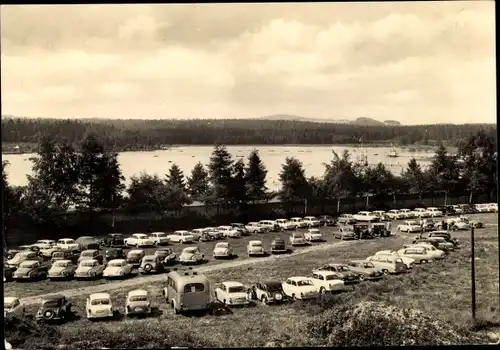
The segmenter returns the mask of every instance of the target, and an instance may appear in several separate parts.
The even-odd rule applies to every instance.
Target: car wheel
[[[326,289],[323,287],[321,287],[319,292],[322,294],[325,294],[326,293]]]
[[[359,280],[362,281],[364,281],[365,278],[363,274],[360,274],[359,276]]]
[[[427,262],[427,260],[421,260],[421,264],[426,264]]]
[[[263,305],[268,305],[268,300],[266,296],[262,296],[261,301]]]
[[[385,275],[389,275],[389,271],[387,269],[383,269],[382,271],[384,274]]]
[[[292,300],[297,301],[298,300],[295,294],[292,294]]]

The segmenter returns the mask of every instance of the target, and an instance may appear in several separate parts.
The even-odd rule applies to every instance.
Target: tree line
[[[255,145],[312,144],[319,145],[373,143],[393,143],[398,145],[433,144],[438,141],[450,146],[457,146],[470,136],[482,130],[496,141],[496,126],[485,124],[454,125],[448,124],[405,126],[369,126],[282,120],[239,120],[235,119],[227,120],[80,120],[35,119],[16,118],[2,118],[2,142],[5,147],[9,144],[27,144],[25,151],[38,151],[34,147],[39,144],[43,135],[55,138],[63,138],[75,147],[88,135],[93,134],[101,135],[102,147],[116,152],[160,149],[172,145],[212,145],[216,143],[228,145]]]
[[[132,178],[129,186],[125,187],[116,152],[107,150],[97,135],[89,134],[75,147],[69,141],[43,137],[40,143],[38,154],[32,158],[33,168],[27,186],[17,187],[9,186],[7,174],[8,163],[2,162],[2,178],[4,222],[8,230],[11,217],[23,217],[36,225],[49,222],[71,210],[83,211],[91,214],[98,211],[120,210],[134,216],[146,212],[162,215],[168,212],[180,211],[182,207],[195,201],[234,208],[238,212],[244,212],[247,206],[267,201],[275,197],[286,203],[295,203],[307,200],[340,202],[344,198],[359,196],[395,196],[406,193],[422,194],[430,192],[444,196],[469,194],[471,203],[477,195],[487,195],[491,201],[497,191],[496,146],[494,139],[481,130],[462,144],[457,155],[448,154],[443,144],[438,145],[429,168],[423,169],[414,158],[410,160],[405,170],[399,175],[395,175],[382,163],[371,166],[365,166],[351,161],[348,150],[341,155],[334,153],[325,167],[324,175],[320,177],[307,177],[302,163],[294,157],[287,157],[279,174],[281,189],[275,193],[266,187],[267,170],[260,157],[258,150],[252,151],[246,160],[233,158],[224,145],[220,144],[215,145],[207,167],[200,163],[196,164],[189,175],[184,174],[176,164],[172,164],[167,174],[162,176],[143,173]]]

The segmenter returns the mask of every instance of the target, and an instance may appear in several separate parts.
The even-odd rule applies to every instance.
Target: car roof
[[[334,275],[335,273],[336,272],[325,270],[313,270],[313,273],[317,274],[326,275]]]
[[[355,263],[367,263],[367,261],[365,260],[361,260],[355,259],[357,260],[351,260],[348,262]]]
[[[108,265],[112,262],[118,262],[122,263],[127,261],[124,259],[113,259],[109,261],[108,264]]]
[[[240,282],[234,281],[225,281],[221,283],[227,287],[231,287],[242,286],[244,285]]]
[[[141,253],[145,251],[141,249],[140,249],[133,249],[128,252],[129,253]]]
[[[89,297],[91,299],[110,299],[110,294],[106,293],[92,293],[94,294],[90,294]]]
[[[96,249],[88,249],[81,252],[83,253],[94,252],[98,252],[98,250]]]
[[[70,262],[68,263],[72,263],[72,261],[67,259],[61,259],[63,260],[59,260],[55,261],[58,263],[62,263],[62,262],[66,263]]]
[[[262,244],[262,241],[260,240],[251,240],[250,239],[249,244],[258,243]]]
[[[84,259],[86,260],[82,260],[81,263],[86,262],[86,263],[90,262],[94,263],[95,262],[99,262],[95,259]]]
[[[63,298],[65,298],[65,296],[61,294],[53,294],[51,295],[47,295],[42,297],[41,299],[42,301],[59,300]]]
[[[218,246],[228,246],[229,244],[229,242],[219,242],[215,245]]]
[[[16,300],[19,300],[19,298],[15,297],[4,297],[4,303],[11,303]]]
[[[137,290],[132,290],[128,292],[128,296],[146,296],[148,295],[148,291],[141,289],[135,289]]]
[[[189,251],[198,250],[198,247],[186,247],[183,249],[183,253],[185,251]]]
[[[300,276],[294,276],[287,278],[288,280],[297,281],[306,280],[310,280],[310,277]]]
[[[155,259],[158,257],[154,255],[149,254],[151,255],[146,255],[142,258],[145,260],[151,259]]]
[[[110,233],[107,235],[111,236],[115,236],[120,235],[118,236],[123,236],[123,234],[121,233]]]
[[[165,234],[165,232],[155,231],[157,232],[152,232],[151,235],[154,234]]]
[[[190,231],[184,230],[177,230],[173,232],[176,233],[183,233],[188,232]]]

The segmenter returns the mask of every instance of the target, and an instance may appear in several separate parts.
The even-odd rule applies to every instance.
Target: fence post
[[[472,317],[474,324],[476,320],[476,290],[475,269],[475,258],[474,231],[474,227],[471,227],[471,290],[472,296],[471,294],[472,304]]]

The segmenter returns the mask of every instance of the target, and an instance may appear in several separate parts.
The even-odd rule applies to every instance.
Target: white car
[[[176,231],[172,234],[168,235],[169,240],[172,242],[183,243],[185,244],[194,242],[194,237],[189,231],[183,230],[180,230]]]
[[[488,204],[487,204],[481,203],[483,204],[475,204],[474,206],[477,211],[478,212],[482,213],[486,213],[490,211]]]
[[[319,227],[321,223],[319,219],[313,216],[307,216],[303,218],[303,221],[307,223],[307,227]]]
[[[248,294],[246,289],[242,283],[233,281],[228,281],[221,283],[221,285],[215,289],[214,296],[215,294],[215,299],[221,302],[226,305],[231,306],[248,305],[249,303]]]
[[[385,211],[377,210],[378,211],[374,211],[373,210],[372,215],[374,215],[378,217],[380,221],[382,221],[386,220],[387,217],[388,219],[387,213]]]
[[[18,253],[12,258],[13,259],[7,260],[6,264],[10,267],[17,267],[24,261],[31,260],[35,260],[40,257],[39,256],[36,252],[28,251],[22,251]]]
[[[428,252],[432,257],[432,259],[437,260],[444,259],[446,255],[446,253],[442,250],[436,248],[436,247],[429,243],[417,243],[409,246],[410,247],[422,247],[426,248]]]
[[[289,277],[282,285],[284,294],[289,297],[295,300],[299,299],[302,300],[317,298],[319,295],[318,288],[314,284],[311,278],[299,276]]]
[[[421,218],[426,218],[430,217],[430,215],[429,211],[424,208],[415,208],[413,212],[414,212],[415,216]]]
[[[93,279],[102,278],[105,267],[104,265],[99,263],[96,259],[87,259],[81,261],[78,266],[76,270],[74,275],[76,280],[85,279]]]
[[[430,207],[426,209],[430,215],[430,217],[442,217],[444,215],[443,212],[436,207]]]
[[[148,235],[141,233],[134,233],[129,237],[124,239],[124,241],[125,245],[129,246],[142,247],[149,247],[154,246],[154,244],[153,240],[148,237]]]
[[[471,226],[468,220],[464,220],[461,216],[460,218],[451,218],[446,220],[446,222],[448,226],[448,228],[451,228],[452,227],[457,230],[470,230]],[[440,227],[442,229],[441,225],[437,226]]]
[[[149,298],[148,291],[139,289],[137,290],[133,290],[128,293],[126,301],[125,314],[126,316],[137,315],[146,315],[151,314],[151,302]]]
[[[463,208],[459,205],[453,205],[452,207],[456,214],[463,214]]]
[[[168,245],[170,241],[166,233],[164,232],[154,232],[149,235],[149,239],[152,241],[155,246],[162,245]]]
[[[323,241],[323,237],[320,230],[316,228],[310,228],[304,235],[304,237],[306,241],[313,242],[313,241],[318,242]]]
[[[399,210],[393,209],[391,210],[390,210],[386,213],[387,217],[393,220],[398,220],[406,218],[405,214],[400,212]]]
[[[73,278],[76,268],[77,270],[77,265],[73,264],[72,260],[56,260],[52,265],[48,271],[48,277],[50,280],[61,279],[66,279]]]
[[[353,218],[357,221],[362,222],[374,222],[379,221],[379,218],[375,215],[370,212],[366,211],[361,211],[354,215],[353,214]]]
[[[265,231],[265,229],[264,228],[260,226],[258,222],[249,222],[246,226],[245,224],[246,229],[251,233],[264,233]]]
[[[408,247],[401,249],[397,252],[401,258],[410,258],[415,260],[415,263],[420,264],[428,263],[433,261],[433,254],[430,254],[428,250],[424,247],[420,246],[410,246],[412,247]]]
[[[408,265],[405,264],[402,258],[396,255],[391,255],[382,254],[378,255],[374,255],[369,257],[364,260],[370,262],[375,266],[375,268],[381,271],[385,274],[394,274],[405,273],[408,269]],[[404,259],[409,259],[408,257]]]
[[[402,216],[401,215],[401,219],[411,219],[416,217],[415,213],[409,209],[401,209],[399,211]]]
[[[320,293],[331,292],[336,292],[345,290],[345,286],[344,281],[339,278],[337,274],[331,271],[313,271],[312,275],[311,280],[316,288]]]
[[[57,244],[58,243],[54,240],[47,240],[44,239],[40,240],[36,240],[38,241],[34,244],[32,245],[37,246],[41,249],[43,248],[41,246],[47,247],[45,246],[55,247]]]
[[[8,315],[14,315],[23,317],[25,314],[25,308],[24,304],[21,303],[19,298],[14,297],[10,297],[4,296],[4,318]]]
[[[345,225],[352,224],[356,222],[356,221],[353,215],[351,214],[341,214],[338,218],[338,222]]]
[[[86,301],[86,311],[88,319],[94,319],[111,318],[114,316],[114,312],[110,295],[107,293],[94,293],[90,294]]]
[[[263,245],[261,240],[252,240],[248,242],[247,249],[248,256],[261,255],[261,256],[265,255],[265,252],[263,248]]]
[[[206,231],[211,237],[215,239],[219,239],[223,238],[223,234],[215,227],[206,227],[202,229]]]
[[[59,239],[57,242],[57,247],[58,247],[63,250],[73,251],[74,250],[78,250],[80,249],[80,245],[77,243],[76,243],[74,239],[66,238],[62,238],[64,239]]]
[[[103,272],[103,278],[124,277],[130,275],[132,272],[132,266],[124,259],[113,259],[108,262],[106,267]]]
[[[297,225],[294,223],[286,219],[278,219],[274,221],[279,225],[279,227],[283,230],[293,230],[297,228]]]
[[[290,245],[293,246],[300,246],[307,245],[307,242],[303,233],[299,232],[294,232],[296,233],[292,233],[290,237]]]
[[[410,221],[404,221],[404,223],[397,226],[397,231],[402,232],[412,233],[415,232],[422,232],[422,227],[415,221]]]
[[[56,245],[42,244],[38,244],[36,245],[40,248],[39,253],[42,257],[47,258],[52,258],[52,254],[57,251],[58,251],[62,250]]]
[[[279,226],[277,225],[275,221],[271,220],[262,220],[260,221],[259,222],[259,226],[265,229],[266,231],[275,232],[279,230]]]
[[[489,207],[491,212],[498,212],[498,203],[489,203],[488,206]]]
[[[294,217],[290,219],[290,223],[291,222],[296,225],[297,228],[304,228],[308,227],[308,223],[303,220],[302,218],[298,217]]]
[[[218,231],[222,233],[223,237],[235,238],[239,238],[242,236],[241,231],[231,226],[225,225],[224,226],[220,226],[218,227]]]
[[[214,259],[221,258],[229,258],[233,256],[233,250],[229,243],[227,242],[218,242],[215,246],[213,251],[213,255]]]
[[[204,258],[204,254],[200,251],[198,247],[187,247],[185,248],[184,248],[179,257],[179,262],[182,264],[197,264],[202,262]]]
[[[394,256],[400,258],[403,262],[407,269],[411,269],[413,268],[415,264],[415,260],[413,258],[401,256],[398,252],[390,250],[383,250],[375,253],[374,256]]]
[[[208,234],[210,232],[206,229],[208,228],[197,228],[190,231],[190,232],[193,236],[195,241],[199,241],[202,236],[206,233]]]

